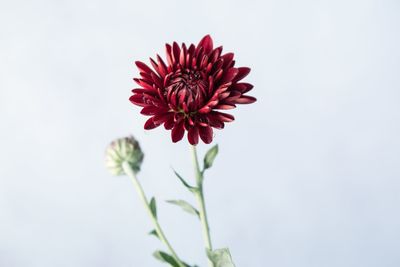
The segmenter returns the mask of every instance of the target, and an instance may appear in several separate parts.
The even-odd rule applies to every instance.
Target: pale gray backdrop
[[[221,149],[214,168],[207,174],[206,191],[213,239],[216,247],[229,246],[238,267],[400,267],[400,193],[400,106],[400,15],[400,1],[182,1],[174,0],[152,1],[44,1],[0,0],[0,267],[131,267],[164,266],[151,258],[152,250],[164,247],[146,233],[152,228],[128,179],[124,177],[110,177],[103,165],[103,151],[112,138],[133,134],[140,140],[146,156],[140,177],[148,194],[158,196],[161,221],[177,250],[188,261],[206,266],[197,219],[161,202],[173,198],[192,199],[173,176],[170,167],[176,167],[188,180],[193,178],[187,141],[172,145],[168,132],[162,129],[145,132],[142,127],[145,119],[127,100],[135,83],[130,79],[138,74],[133,62],[164,52],[164,43],[174,40],[197,43],[204,34],[211,33],[216,45],[224,45],[225,51],[235,51],[238,65],[253,67],[247,80],[256,86],[251,93],[259,99],[255,105],[242,106],[233,112],[237,119],[214,136]],[[199,149],[202,154],[208,147],[202,144]]]

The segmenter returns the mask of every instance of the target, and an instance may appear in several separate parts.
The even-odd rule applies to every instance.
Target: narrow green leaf
[[[159,237],[157,231],[154,229],[147,234],[152,235],[159,239]]]
[[[199,211],[186,201],[184,200],[168,200],[167,202],[171,204],[173,204],[179,206],[185,211],[191,214],[197,215],[199,218]]]
[[[204,158],[204,171],[212,166],[215,159],[218,153],[218,145],[215,145],[207,152]]]
[[[185,180],[178,172],[173,169],[173,170],[175,174],[185,187],[189,189],[192,193],[193,191],[193,193],[197,191],[197,188],[192,186],[188,184]]]
[[[155,251],[153,254],[154,257],[162,262],[167,263],[171,266],[174,267],[179,267],[179,265],[173,257],[169,254],[165,252],[161,251]]]
[[[207,255],[211,262],[213,262],[214,266],[215,267],[235,267],[234,263],[233,262],[228,248],[222,248],[224,249],[219,249],[211,251],[209,250],[207,251]]]
[[[154,217],[157,218],[157,214],[156,201],[154,197],[152,197],[149,204],[150,206],[151,211]]]

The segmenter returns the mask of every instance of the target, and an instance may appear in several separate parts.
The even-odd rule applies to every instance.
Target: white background
[[[144,117],[139,114],[139,108],[129,104],[130,90],[136,86],[132,80],[138,73],[132,62],[136,60],[146,61],[157,53],[164,54],[164,43],[174,41],[196,43],[207,33],[211,34],[216,45],[224,45],[225,51],[235,51],[238,66],[250,66],[253,70],[246,80],[256,85],[251,94],[258,98],[258,103],[237,108],[233,113],[237,119],[222,131],[216,131],[215,140],[220,146],[220,153],[212,170],[207,173],[205,188],[212,232],[215,247],[229,246],[238,267],[400,267],[400,181],[400,51],[400,3],[396,1],[197,1],[190,0],[136,1],[118,0],[114,1],[14,1],[0,0],[0,267],[130,267],[163,266],[150,256],[154,249],[163,247],[157,240],[146,235],[152,227],[127,177],[111,177],[104,168],[103,157],[105,147],[112,139],[133,133],[140,141],[146,156],[140,177],[148,195],[157,196],[162,224],[179,254],[187,261],[205,266],[201,237],[197,220],[162,201],[173,198],[193,200],[173,175],[170,166],[176,167],[188,180],[193,179],[187,140],[172,145],[169,133],[161,128],[146,133],[143,129]],[[208,147],[202,144],[199,149],[202,154]]]

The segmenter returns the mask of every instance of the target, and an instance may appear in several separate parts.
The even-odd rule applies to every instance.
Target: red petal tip
[[[158,125],[155,125],[153,120],[153,116],[152,118],[148,119],[145,124],[144,127],[145,130],[148,130],[156,128]]]
[[[208,34],[202,38],[198,45],[198,47],[203,47],[206,54],[208,54],[212,51],[213,47],[213,41],[210,35]]]

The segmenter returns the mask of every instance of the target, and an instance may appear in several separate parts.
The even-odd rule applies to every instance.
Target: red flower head
[[[187,130],[189,143],[196,146],[200,137],[206,144],[211,143],[213,136],[213,128],[220,129],[224,128],[224,123],[234,121],[234,116],[218,111],[236,108],[236,104],[249,104],[255,102],[256,98],[244,95],[254,87],[250,83],[238,82],[250,73],[250,68],[244,67],[234,67],[233,53],[222,54],[222,46],[214,49],[212,38],[207,34],[196,47],[193,43],[188,48],[184,43],[180,47],[175,41],[172,45],[166,44],[167,65],[157,54],[157,62],[151,58],[149,59],[154,70],[138,60],[136,64],[140,71],[140,78],[133,79],[141,87],[132,90],[133,94],[129,99],[133,104],[143,107],[140,113],[151,116],[144,125],[144,129],[152,129],[164,124],[165,129],[172,130],[172,142],[179,142]]]

